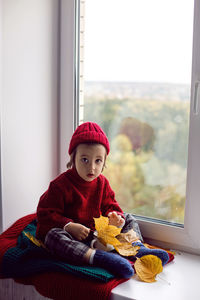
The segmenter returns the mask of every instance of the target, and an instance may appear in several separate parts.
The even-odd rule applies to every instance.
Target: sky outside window
[[[190,84],[191,79],[192,37],[193,15],[193,1],[189,0],[169,0],[165,1],[157,0],[122,0],[86,0],[85,5],[85,44],[85,67],[84,71],[85,80],[90,81],[133,81],[146,82],[144,81],[157,82],[184,83]]]

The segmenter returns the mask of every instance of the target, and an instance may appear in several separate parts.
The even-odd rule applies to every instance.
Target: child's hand
[[[78,223],[71,223],[66,227],[66,231],[70,233],[73,237],[80,241],[86,239],[88,237],[90,230],[90,229],[83,225]]]
[[[122,227],[124,224],[124,219],[120,216],[122,215],[118,215],[116,212],[112,212],[108,214],[109,221],[109,225],[113,225],[117,227]]]

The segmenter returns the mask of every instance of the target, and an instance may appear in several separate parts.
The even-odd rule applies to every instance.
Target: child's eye
[[[96,162],[98,164],[102,163],[102,160],[101,159],[97,159]]]
[[[84,163],[88,163],[88,159],[87,158],[83,158],[80,160]]]

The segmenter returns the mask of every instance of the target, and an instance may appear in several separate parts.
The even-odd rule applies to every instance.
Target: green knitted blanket
[[[36,220],[34,220],[23,230],[18,238],[17,245],[18,246],[8,249],[4,255],[2,263],[2,273],[5,278],[10,278],[23,277],[31,275],[40,273],[53,271],[70,273],[79,277],[82,277],[90,279],[99,280],[103,282],[107,282],[115,276],[104,269],[91,266],[78,266],[69,264],[57,259],[50,254],[47,250],[42,247],[36,245],[28,238],[27,233],[35,237],[36,229]]]

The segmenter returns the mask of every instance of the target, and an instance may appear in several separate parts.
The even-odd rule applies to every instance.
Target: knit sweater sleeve
[[[55,227],[59,228],[63,228],[68,222],[73,222],[73,220],[68,218],[64,216],[64,212],[65,200],[66,196],[63,192],[61,188],[57,185],[55,183],[51,182],[47,191],[41,196],[37,209],[37,217],[38,221],[37,230],[37,236],[42,239],[44,239],[46,235],[49,230]]]
[[[104,176],[104,190],[101,209],[103,215],[106,216],[111,212],[115,211],[116,212],[122,216],[123,216],[124,213],[123,212],[115,198],[115,194],[111,187],[110,186],[109,182]]]

